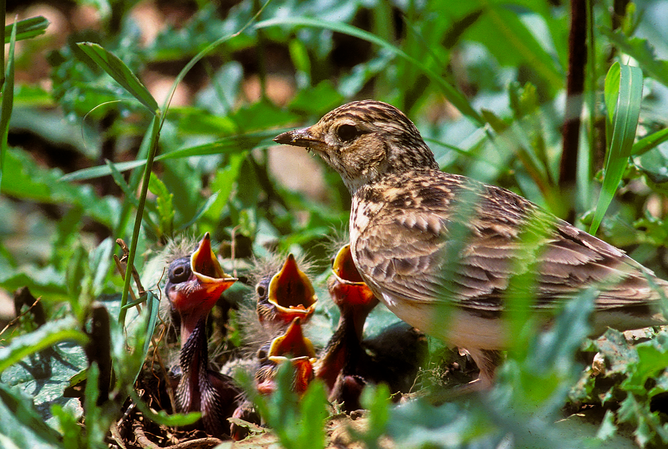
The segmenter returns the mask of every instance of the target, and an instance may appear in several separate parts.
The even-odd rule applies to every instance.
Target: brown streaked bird
[[[427,333],[467,349],[480,369],[480,379],[484,385],[492,382],[498,351],[508,347],[509,339],[501,315],[505,309],[505,296],[511,277],[524,273],[534,273],[534,310],[543,312],[552,311],[586,288],[595,286],[598,292],[593,315],[593,335],[601,333],[608,327],[624,330],[666,323],[665,318],[655,311],[660,294],[651,287],[649,279],[663,291],[668,291],[668,283],[655,277],[653,273],[629,257],[621,250],[547,213],[531,202],[506,189],[480,183],[463,176],[442,172],[414,124],[397,108],[382,102],[367,100],[348,103],[328,113],[313,126],[284,133],[273,139],[279,143],[304,147],[315,153],[340,174],[351,195],[350,234],[353,259],[363,279],[379,299],[400,318]],[[442,304],[448,304],[447,325],[442,318]],[[457,253],[455,259],[445,260],[448,251]]]
[[[189,257],[179,258],[171,262],[168,268],[168,280],[165,287],[173,312],[179,315],[180,319],[181,348],[179,362],[181,373],[176,392],[177,406],[180,412],[201,412],[204,429],[214,436],[230,435],[230,426],[227,418],[232,416],[242,400],[243,390],[237,386],[231,377],[223,375],[211,368],[209,364],[206,326],[207,316],[224,291],[237,281],[224,273],[212,249],[209,235],[207,232],[194,253]]]
[[[281,326],[288,326],[296,317],[300,318],[302,324],[306,323],[314,312],[317,301],[317,296],[311,282],[308,277],[300,268],[293,254],[289,254],[280,269],[271,274],[262,276],[256,286],[257,302],[257,314],[261,323],[274,324]]]

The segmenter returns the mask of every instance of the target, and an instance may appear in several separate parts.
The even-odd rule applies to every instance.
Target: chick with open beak
[[[345,245],[339,251],[332,264],[332,274],[328,281],[328,287],[332,300],[338,307],[341,313],[336,331],[332,336],[322,356],[316,363],[316,377],[323,380],[331,392],[335,391],[334,386],[340,376],[357,376],[364,370],[360,368],[368,357],[362,345],[363,329],[367,317],[371,311],[378,303],[373,293],[363,281],[354,265],[350,252],[349,245]]]
[[[170,302],[173,311],[181,317],[181,345],[183,346],[201,318],[207,316],[225,290],[231,286],[237,279],[226,275],[213,252],[209,233],[206,233],[197,250],[187,257],[181,257],[171,262],[168,268],[168,280],[165,287],[165,292]]]
[[[196,250],[190,257],[182,257],[171,262],[168,269],[168,281],[164,289],[173,310],[180,318],[181,348],[179,362],[181,370],[181,379],[177,387],[176,398],[178,412],[201,412],[203,428],[209,433],[215,436],[230,435],[230,428],[227,418],[231,416],[241,401],[242,391],[231,378],[211,369],[209,364],[206,325],[207,316],[224,291],[237,280],[224,273],[211,247],[210,237],[207,232]]]
[[[313,286],[307,275],[300,269],[293,254],[289,254],[279,271],[272,275],[263,277],[256,286],[257,300],[257,313],[261,324],[277,324],[285,326],[293,322],[294,318],[299,318],[302,324],[306,323],[314,312],[317,301],[317,297]]]
[[[271,394],[276,390],[275,377],[279,366],[283,363],[291,363],[295,370],[293,381],[293,391],[301,395],[307,390],[309,384],[314,378],[314,371],[313,366],[316,356],[314,348],[310,340],[304,336],[300,318],[296,316],[283,334],[278,336],[258,351],[259,366],[255,376],[257,389],[262,394],[267,395]]]
[[[341,312],[337,329],[331,338],[321,357],[315,364],[316,377],[324,381],[329,390],[329,400],[343,403],[343,409],[347,411],[355,410],[361,407],[359,401],[362,390],[367,383],[387,383],[392,392],[406,391],[410,388],[417,373],[421,356],[425,349],[425,342],[418,332],[408,326],[402,325],[389,327],[373,339],[363,340],[364,325],[369,314],[375,308],[379,301],[362,279],[354,264],[349,245],[345,245],[339,251],[332,264],[332,274],[328,281],[328,287],[331,298]]]

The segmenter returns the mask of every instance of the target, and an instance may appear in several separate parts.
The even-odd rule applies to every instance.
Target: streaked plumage
[[[400,318],[426,332],[468,350],[481,369],[481,380],[491,382],[495,357],[494,351],[507,347],[509,337],[500,317],[505,308],[505,295],[511,278],[522,273],[535,273],[535,310],[552,311],[587,287],[595,287],[599,290],[593,318],[595,333],[600,333],[608,326],[623,330],[664,323],[665,319],[655,311],[660,294],[651,287],[648,278],[664,292],[668,291],[668,284],[618,249],[541,210],[538,206],[508,190],[480,183],[462,176],[441,172],[430,150],[411,121],[395,107],[381,102],[368,100],[349,103],[332,111],[311,127],[283,133],[275,138],[278,143],[302,146],[316,153],[341,175],[352,196],[350,231],[352,255],[359,272],[376,296]],[[448,326],[444,325],[441,304],[448,304]]]

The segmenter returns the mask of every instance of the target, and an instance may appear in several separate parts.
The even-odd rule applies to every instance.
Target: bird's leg
[[[479,377],[468,384],[468,386],[472,388],[472,391],[481,391],[489,389],[493,386],[496,369],[503,362],[503,356],[502,352],[497,350],[477,349],[467,349],[467,351],[476,364],[479,370]]]

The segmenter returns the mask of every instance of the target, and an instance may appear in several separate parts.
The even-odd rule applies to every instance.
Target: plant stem
[[[571,26],[569,36],[569,55],[567,81],[567,93],[565,109],[565,119],[562,133],[563,143],[559,177],[559,186],[563,193],[574,188],[576,177],[580,128],[581,121],[580,116],[582,110],[586,62],[587,56],[586,40],[587,32],[587,11],[586,0],[571,0]]]

